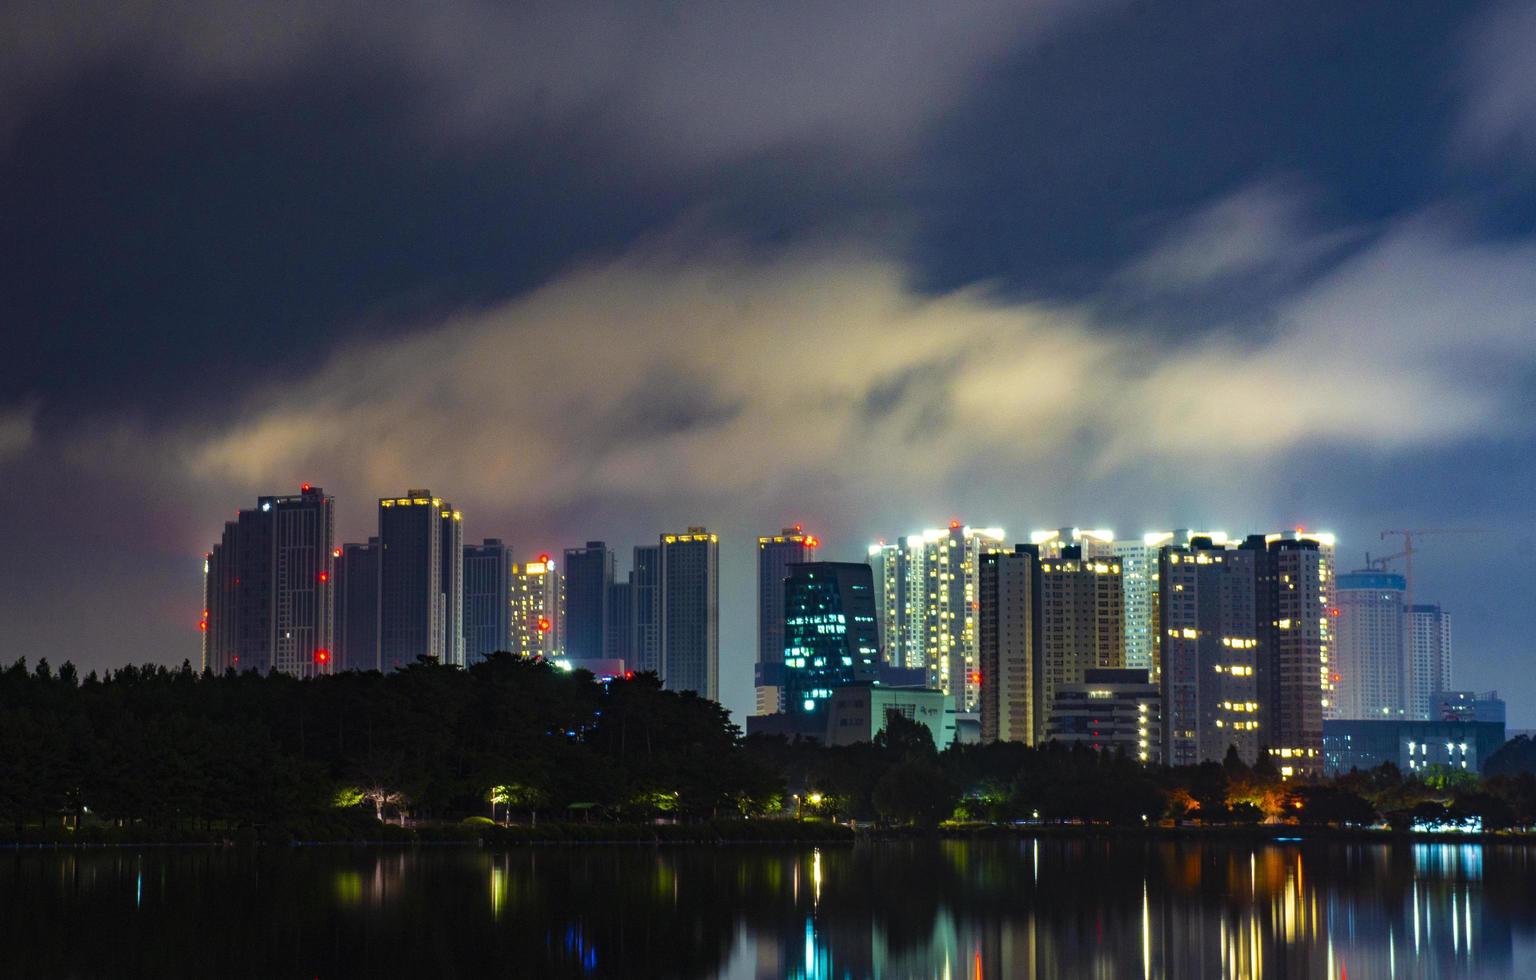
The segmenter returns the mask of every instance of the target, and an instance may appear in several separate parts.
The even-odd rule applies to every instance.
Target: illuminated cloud
[[[776,258],[722,254],[709,259],[644,252],[572,273],[506,306],[460,317],[399,340],[348,346],[312,379],[261,391],[232,428],[159,434],[191,478],[254,487],[278,474],[335,473],[365,494],[429,483],[482,506],[543,512],[592,495],[650,506],[686,499],[736,511],[833,472],[897,498],[930,496],[978,467],[1040,483],[1041,465],[1104,477],[1169,464],[1261,463],[1306,447],[1407,448],[1506,429],[1520,371],[1536,362],[1536,284],[1527,276],[1536,248],[1469,244],[1447,222],[1426,218],[1403,223],[1280,308],[1274,330],[1261,341],[1212,327],[1180,342],[1157,341],[1077,309],[1004,302],[981,287],[930,298],[911,293],[897,264],[852,247],[792,250]]]
[[[1130,286],[1153,293],[1181,293],[1211,288],[1253,287],[1252,278],[1283,283],[1360,236],[1353,230],[1323,228],[1311,214],[1313,202],[1307,189],[1297,181],[1278,179],[1249,184],[1179,219],[1151,248],[1128,268],[1122,278]]]

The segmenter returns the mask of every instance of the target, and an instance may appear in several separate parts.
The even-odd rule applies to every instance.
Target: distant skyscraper
[[[921,534],[899,538],[895,543],[880,542],[869,547],[869,562],[872,568],[877,594],[877,615],[884,654],[889,666],[928,670],[926,618],[927,604],[926,583],[923,566],[925,550]]]
[[[1003,548],[1004,531],[999,528],[971,528],[953,520],[947,529],[932,529],[902,539],[892,546],[877,544],[869,549],[870,564],[877,567],[877,605],[885,634],[900,645],[902,662],[889,653],[886,660],[894,666],[923,667],[929,671],[929,685],[952,695],[958,710],[975,711],[980,697],[980,667],[976,616],[980,555]]]
[[[1288,534],[1250,535],[1236,548],[1223,547],[1209,538],[1195,537],[1187,547],[1164,546],[1160,560],[1159,611],[1165,759],[1171,766],[1221,760],[1229,746],[1236,746],[1244,761],[1255,761],[1260,748],[1267,748],[1283,776],[1321,772],[1322,717],[1328,695],[1333,639],[1330,616],[1332,589],[1332,535]]]
[[[1330,709],[1333,635],[1331,625],[1334,600],[1332,535],[1287,534],[1248,537],[1241,547],[1258,555],[1259,647],[1257,674],[1262,736],[1283,775],[1321,772],[1322,722],[1325,711]]]
[[[1452,647],[1451,616],[1438,605],[1426,604],[1409,605],[1406,617],[1406,641],[1409,670],[1407,705],[1411,717],[1417,720],[1437,720],[1436,706],[1442,692],[1452,690]]]
[[[379,651],[379,567],[381,552],[378,537],[370,537],[366,544],[349,543],[342,546],[341,554],[336,560],[336,662],[339,670],[380,670]]]
[[[303,677],[333,671],[333,499],[306,483],[297,495],[259,497],[255,509],[240,511],[236,521],[227,523],[221,540],[205,559],[203,667],[218,674],[227,669],[281,672]]]
[[[1161,678],[1164,761],[1173,766],[1193,765],[1203,761],[1220,761],[1232,745],[1249,764],[1256,761],[1261,739],[1257,671],[1259,637],[1257,589],[1259,560],[1255,552],[1226,548],[1208,538],[1196,537],[1186,545],[1164,545],[1160,557]]]
[[[423,655],[448,664],[462,663],[462,515],[428,490],[409,490],[404,497],[379,499],[380,581],[380,667],[387,672],[412,663]]]
[[[1166,545],[1185,546],[1196,537],[1208,538],[1217,546],[1225,546],[1229,539],[1224,531],[1180,530],[1147,532],[1140,540],[1131,539],[1115,541],[1114,550],[1121,560],[1125,607],[1125,650],[1127,669],[1150,669],[1154,683],[1158,682],[1160,674],[1159,577],[1159,551]]]
[[[660,540],[660,675],[665,688],[676,691],[692,691],[712,700],[719,700],[718,536],[701,527],[690,527],[686,533],[663,535]]]
[[[634,622],[633,575],[632,570],[624,581],[617,581],[610,587],[608,604],[607,649],[606,658],[613,660],[622,660],[628,670],[633,670],[635,633]]]
[[[466,665],[472,665],[497,651],[510,650],[512,631],[512,550],[499,539],[485,539],[481,545],[464,545],[463,562],[464,653]]]
[[[1335,716],[1342,719],[1405,719],[1410,681],[1403,633],[1405,580],[1400,574],[1371,570],[1363,570],[1339,575],[1336,584],[1337,608],[1337,633],[1333,659]]]
[[[565,549],[564,568],[566,602],[565,635],[565,655],[572,660],[598,659],[607,656],[606,630],[609,622],[608,603],[614,579],[614,556],[603,541],[588,541],[584,548]]]
[[[563,615],[563,595],[562,578],[549,554],[541,554],[536,560],[521,564],[514,563],[511,568],[511,652],[527,658],[541,657],[547,660],[554,659],[563,652],[559,644],[561,635],[560,622]]]
[[[634,661],[630,669],[640,672],[653,672],[659,675],[661,670],[660,545],[642,545],[634,547],[631,586]]]
[[[1040,640],[1039,629],[1040,577],[1038,551],[1034,545],[1018,545],[1013,552],[998,551],[981,554],[978,593],[978,652],[981,678],[980,707],[981,738],[984,742],[1003,741],[1035,742],[1035,688]]]
[[[1037,614],[1040,619],[1039,673],[1035,685],[1035,730],[1037,742],[1045,740],[1050,709],[1062,684],[1081,684],[1088,669],[1119,669],[1124,667],[1124,625],[1122,571],[1118,558],[1111,554],[1093,558],[1082,557],[1080,546],[1074,545],[1061,548],[1058,557],[1040,559],[1040,600]]]
[[[871,569],[865,563],[813,562],[790,565],[780,588],[784,591],[783,657],[784,701],[788,711],[799,714],[824,711],[835,689],[852,684],[876,682],[881,663]]]
[[[462,513],[445,503],[439,510],[440,554],[441,558],[440,585],[443,608],[442,629],[442,655],[445,664],[465,666],[465,638],[463,616],[463,560],[464,550]]]
[[[804,533],[800,525],[782,530],[778,535],[758,537],[758,677],[764,677],[762,666],[782,664],[784,655],[785,637],[784,608],[785,596],[784,585],[791,565],[815,561],[816,538]],[[777,698],[776,711],[784,710],[783,698]],[[762,701],[766,693],[759,691],[758,700]],[[769,676],[776,676],[776,672],[770,672]]]

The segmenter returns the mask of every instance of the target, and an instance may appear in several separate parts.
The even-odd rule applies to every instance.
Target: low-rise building
[[[1483,762],[1506,741],[1503,722],[1379,720],[1327,720],[1324,724],[1324,767],[1327,774],[1345,773],[1353,769],[1368,770],[1389,762],[1407,774],[1445,769],[1478,773]]]
[[[1159,688],[1150,681],[1149,671],[1142,669],[1091,669],[1086,671],[1082,682],[1059,685],[1052,703],[1047,730],[1047,739],[1059,742],[1085,744],[1099,751],[1124,751],[1128,757],[1147,763],[1161,762],[1161,725]]]

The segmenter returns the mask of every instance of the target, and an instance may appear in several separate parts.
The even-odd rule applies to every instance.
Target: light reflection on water
[[[1030,839],[1003,843],[917,842],[801,850],[743,847],[529,848],[500,853],[458,848],[32,852],[0,854],[1,976],[121,974],[283,976],[442,974],[548,977],[655,976],[840,980],[859,977],[1050,978],[1522,977],[1535,975],[1536,850],[1462,843],[1401,845],[1279,844]]]

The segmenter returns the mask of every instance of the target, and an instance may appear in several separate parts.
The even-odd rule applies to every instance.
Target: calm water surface
[[[0,974],[7,976],[385,977],[396,976],[843,978],[886,977],[1305,978],[1536,977],[1536,850],[1475,845],[1229,844],[1028,840],[1002,844],[939,842],[789,850],[750,848],[538,848],[499,853],[462,849],[286,849],[195,851],[24,852],[0,854]]]

